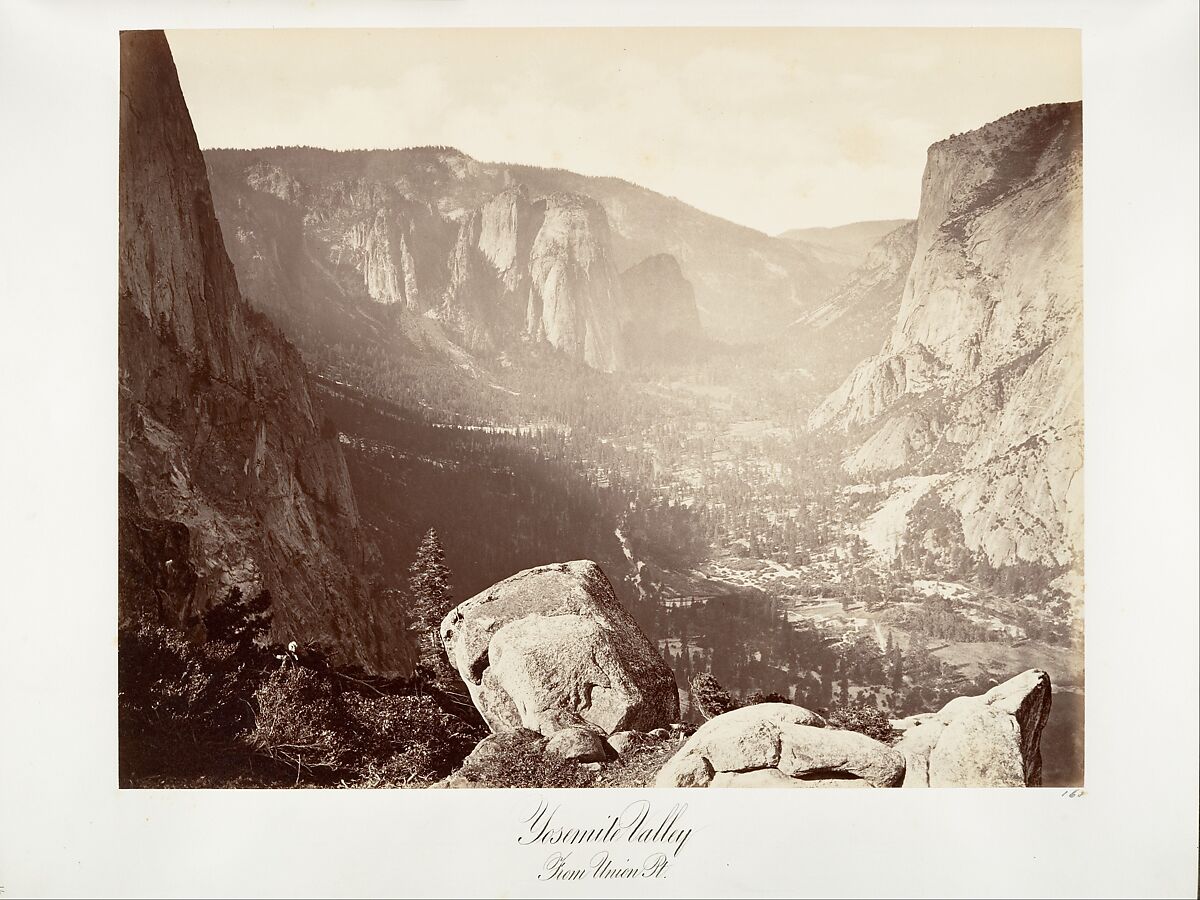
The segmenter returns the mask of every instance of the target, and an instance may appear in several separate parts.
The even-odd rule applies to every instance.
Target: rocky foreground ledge
[[[891,746],[857,732],[830,728],[818,713],[787,703],[765,703],[739,708],[713,717],[688,738],[679,718],[678,692],[671,671],[619,601],[599,566],[589,560],[526,569],[461,604],[442,621],[441,634],[448,655],[493,734],[483,740],[444,787],[488,787],[476,773],[505,766],[505,754],[519,752],[597,770],[636,755],[667,760],[647,781],[658,787],[787,787],[791,788],[998,787],[1036,786],[1041,784],[1040,737],[1051,707],[1051,685],[1047,673],[1032,668],[979,696],[956,697],[940,710],[891,722],[901,737]]]
[[[1029,670],[977,697],[958,697],[940,711],[893,721],[893,726],[904,733],[893,747],[856,732],[828,728],[819,715],[792,704],[769,703],[743,707],[707,721],[659,771],[655,787],[1006,787],[1039,785],[1041,773],[1040,736],[1050,710],[1050,680],[1044,671]]]

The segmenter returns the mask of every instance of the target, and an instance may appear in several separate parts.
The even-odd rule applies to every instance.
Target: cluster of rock
[[[682,737],[685,727],[677,723],[668,728],[657,728],[647,732],[629,730],[606,734],[599,727],[592,725],[575,725],[564,727],[548,738],[538,732],[523,728],[492,734],[480,741],[463,762],[459,770],[441,782],[439,786],[450,788],[474,788],[492,786],[479,779],[477,772],[505,768],[507,756],[514,746],[519,746],[523,751],[577,764],[586,769],[597,771],[607,764],[643,751],[651,751],[668,746]]]
[[[904,733],[894,747],[857,732],[830,729],[819,715],[792,704],[768,703],[743,708],[709,719],[660,770],[655,787],[1007,787],[1040,785],[1041,772],[1040,735],[1050,711],[1050,682],[1046,673],[1031,669],[977,697],[958,697],[939,711],[892,722],[894,728]]]
[[[677,689],[669,668],[618,601],[600,567],[588,560],[527,569],[466,601],[444,618],[440,632],[448,655],[494,734],[482,740],[463,765],[475,769],[516,741],[526,748],[592,767],[681,738]],[[687,740],[658,772],[655,787],[861,787],[1020,786],[1041,784],[1040,736],[1050,711],[1050,682],[1046,673],[1032,669],[976,697],[957,697],[939,711],[891,722],[902,735],[893,747],[860,733],[830,728],[820,715],[791,703],[767,702],[716,713]],[[449,787],[475,787],[469,778],[452,775]]]

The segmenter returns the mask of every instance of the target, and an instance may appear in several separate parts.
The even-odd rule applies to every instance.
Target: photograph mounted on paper
[[[1024,29],[551,29],[126,31],[120,35],[118,702],[122,788],[272,787],[1078,787],[1083,785],[1082,101],[1078,31]]]

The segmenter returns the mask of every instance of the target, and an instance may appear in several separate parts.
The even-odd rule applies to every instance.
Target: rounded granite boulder
[[[557,732],[549,740],[545,747],[545,753],[556,755],[566,760],[583,763],[598,763],[609,759],[613,754],[600,733],[593,728],[578,726],[570,726]]]
[[[897,787],[904,778],[904,757],[885,745],[859,733],[825,728],[824,719],[809,710],[788,703],[766,703],[743,707],[715,717],[704,724],[664,766],[656,778],[655,787],[819,787]]]
[[[936,713],[926,713],[899,720],[893,724],[903,733],[895,747],[906,759],[905,787],[1015,787],[1040,785],[1042,768],[1040,738],[1051,709],[1051,686],[1049,676],[1042,670],[1030,669],[992,688],[982,695],[953,698]]]
[[[678,694],[673,673],[627,611],[621,606],[602,570],[592,561],[577,561],[527,569],[495,585],[459,605],[442,620],[441,636],[449,657],[465,683],[477,709],[494,732],[526,727],[549,737],[570,726],[591,725],[608,734],[624,730],[648,731],[679,720]]]

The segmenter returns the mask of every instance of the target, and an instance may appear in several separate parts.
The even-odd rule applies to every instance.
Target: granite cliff
[[[894,324],[880,351],[858,365],[810,416],[810,427],[846,432],[853,447],[843,465],[850,473],[875,476],[916,473],[938,475],[929,498],[957,518],[966,547],[997,565],[1027,562],[1059,567],[1077,561],[1082,549],[1082,361],[1081,104],[1048,104],[1019,111],[974,131],[934,144],[928,152],[913,254]]]
[[[835,284],[829,269],[807,245],[777,239],[702,213],[673,199],[615,179],[590,178],[563,171],[478,162],[450,148],[330,152],[307,148],[206,151],[218,215],[231,236],[230,251],[247,296],[293,335],[361,332],[367,317],[409,334],[434,328],[457,347],[484,359],[530,344],[545,343],[598,370],[617,371],[636,359],[644,344],[665,337],[699,334],[721,341],[761,341],[773,336]],[[645,289],[664,285],[669,295],[646,302]],[[620,275],[653,259],[651,266],[628,280]],[[405,319],[422,318],[419,328]]]
[[[626,329],[628,347],[638,358],[647,358],[655,355],[687,353],[703,338],[693,285],[685,278],[676,257],[663,252],[649,257],[621,274],[621,283],[631,311],[629,319],[637,325]]]
[[[338,655],[381,672],[406,673],[412,656],[401,630],[400,611],[382,608],[367,581],[372,548],[362,535],[358,509],[337,437],[310,392],[307,372],[295,348],[241,296],[213,208],[206,172],[164,34],[146,31],[121,34],[119,290],[119,340],[120,602],[122,616],[148,611],[177,626],[223,597],[230,587],[270,590],[276,639],[328,644]],[[296,187],[279,173],[259,172],[265,186],[285,196]]]

